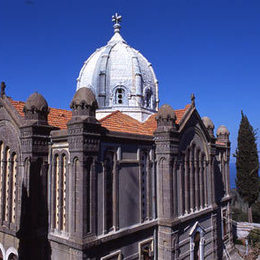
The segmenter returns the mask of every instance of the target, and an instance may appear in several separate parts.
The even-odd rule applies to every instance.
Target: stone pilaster
[[[76,92],[71,104],[72,112],[72,118],[68,123],[68,138],[71,169],[69,178],[70,200],[70,210],[69,221],[70,239],[80,247],[83,246],[96,235],[96,190],[97,158],[99,153],[100,141],[100,135],[101,127],[95,116],[95,111],[97,107],[97,103],[94,95],[90,89],[82,88]],[[84,259],[78,253],[79,257],[74,259]]]
[[[175,123],[176,117],[172,107],[165,105],[160,108],[157,117],[157,129],[155,132],[156,158],[157,164],[157,203],[159,223],[158,234],[158,240],[159,244],[158,249],[158,259],[175,259],[175,243],[173,243],[173,231],[171,226],[178,214],[177,181],[177,165],[179,141],[178,134]],[[174,238],[175,240],[177,235],[175,233]]]
[[[48,105],[45,99],[38,93],[33,93],[28,99],[24,108],[25,118],[23,126],[20,128],[21,134],[21,157],[23,173],[24,177],[20,187],[21,191],[21,208],[20,229],[18,232],[18,237],[20,237],[19,259],[42,259],[48,256],[50,249],[47,236],[48,232],[48,182],[48,158],[50,138],[50,132],[56,128],[49,126],[47,121],[48,109]]]

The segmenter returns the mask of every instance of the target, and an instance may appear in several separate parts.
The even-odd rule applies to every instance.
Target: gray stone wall
[[[223,255],[223,248],[232,249],[232,243],[229,177],[229,154],[230,146],[229,141],[216,145],[216,138],[208,132],[195,108],[191,107],[181,124],[176,126],[173,112],[169,118],[159,111],[158,126],[154,137],[109,132],[101,127],[97,120],[83,109],[79,115],[76,111],[66,130],[55,130],[44,122],[33,122],[29,119],[19,118],[8,102],[1,99],[0,118],[0,140],[17,152],[18,159],[16,223],[8,226],[1,222],[0,229],[0,243],[6,252],[9,247],[15,249],[22,260],[29,256],[38,259],[114,259],[139,259],[141,252],[149,252],[151,259],[191,259],[198,250],[202,250],[205,259],[220,259]],[[56,164],[56,155],[60,158]]]

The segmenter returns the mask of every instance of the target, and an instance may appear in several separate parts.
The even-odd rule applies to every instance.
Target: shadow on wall
[[[215,163],[214,167],[215,177],[215,200],[218,205],[220,204],[221,198],[223,198],[225,194],[224,185],[221,171],[217,162],[216,160]],[[217,255],[217,259],[223,259],[223,250],[222,231],[222,224],[221,222],[222,220],[221,212],[220,208],[217,212],[217,239],[217,246],[218,250]]]
[[[29,180],[29,189],[23,183],[22,190],[22,201],[21,210],[20,229],[17,234],[17,235],[20,240],[18,254],[20,260],[28,260],[33,259],[46,260],[51,259],[51,250],[50,245],[48,239],[48,212],[47,189],[47,184],[48,164],[41,159],[35,160],[37,161],[32,161],[29,168],[27,177]]]
[[[215,160],[214,170],[215,174],[215,200],[218,205],[223,197],[224,197],[225,193],[224,185],[223,180],[222,174],[217,161]]]

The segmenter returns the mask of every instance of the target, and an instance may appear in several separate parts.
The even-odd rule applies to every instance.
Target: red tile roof
[[[148,135],[152,136],[154,131],[156,130],[157,126],[156,119],[155,121],[156,114],[151,115],[146,121],[142,123],[127,115],[122,113],[119,111],[115,111],[100,120],[101,125],[111,131],[126,133],[139,134],[144,135]],[[71,111],[67,110],[53,108],[49,108],[50,110],[48,117],[48,124],[57,127],[61,129],[66,129],[68,121],[71,119],[72,113]],[[14,107],[21,116],[24,117],[23,106],[24,108],[25,102],[15,101],[10,98],[8,99]],[[184,114],[191,105],[186,105],[185,109],[175,110],[177,118],[177,123],[179,123]]]
[[[61,129],[66,129],[67,127],[67,122],[71,119],[72,113],[71,111],[67,110],[53,108],[49,108],[50,110],[49,114],[48,115],[48,121],[49,125],[60,128]],[[24,117],[23,106],[24,108],[25,102],[19,101],[15,101],[10,98],[8,99],[22,117]]]

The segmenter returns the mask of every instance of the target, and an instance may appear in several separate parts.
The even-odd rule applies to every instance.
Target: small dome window
[[[149,88],[145,90],[144,100],[144,104],[146,108],[152,108],[153,104],[152,101],[153,93],[151,89]]]
[[[115,101],[114,103],[118,105],[122,105],[126,104],[126,96],[125,89],[121,87],[118,87],[115,92]]]

